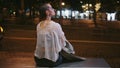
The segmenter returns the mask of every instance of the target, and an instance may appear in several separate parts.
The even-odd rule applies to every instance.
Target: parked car
[[[4,27],[0,26],[0,42],[3,38],[3,28]]]

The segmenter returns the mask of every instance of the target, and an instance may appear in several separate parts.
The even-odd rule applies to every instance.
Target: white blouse
[[[67,51],[68,49],[64,46],[66,46],[66,40],[68,42],[65,37],[64,35],[64,31],[63,33],[61,26],[57,23],[53,21],[50,21],[49,24],[50,25],[48,25],[43,28],[40,26],[41,22],[37,25],[37,39],[35,53],[34,55],[39,58],[39,59],[44,58],[51,60],[54,62],[56,62],[57,58],[58,60],[59,52],[63,49]],[[74,51],[72,47],[70,52],[69,50],[68,52],[73,53],[74,53]],[[42,23],[44,23],[43,21]]]

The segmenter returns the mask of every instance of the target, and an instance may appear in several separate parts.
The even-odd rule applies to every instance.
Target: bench
[[[110,68],[109,64],[102,58],[87,58],[87,60],[78,62],[66,63],[60,65],[57,67],[65,67],[78,68],[82,68],[80,67],[85,68]]]
[[[55,68],[111,68],[107,62],[102,58],[87,58],[87,60],[78,62],[64,63],[56,67],[52,67]],[[39,68],[44,68],[42,67],[36,67]],[[48,66],[47,68],[49,68]],[[45,68],[46,68],[46,67],[45,66]]]

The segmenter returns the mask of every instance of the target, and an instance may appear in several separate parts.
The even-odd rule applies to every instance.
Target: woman
[[[64,57],[64,56],[65,51],[68,55],[70,54],[74,54],[74,51],[72,46],[66,39],[64,35],[64,31],[63,33],[61,26],[57,23],[51,20],[51,17],[55,15],[55,11],[54,10],[50,4],[51,3],[47,3],[43,4],[40,8],[40,19],[42,19],[42,20],[37,26],[37,40],[35,52],[35,61],[37,66],[42,67],[53,67],[61,64],[66,57]],[[66,44],[67,42],[67,46]]]

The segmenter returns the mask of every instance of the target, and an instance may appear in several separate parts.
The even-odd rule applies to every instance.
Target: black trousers
[[[59,57],[57,61],[55,62],[52,61],[44,58],[40,59],[36,57],[34,57],[36,64],[37,67],[55,67],[61,64],[63,60],[61,55],[59,53]]]
[[[59,54],[59,57],[57,61],[55,62],[52,61],[44,58],[42,59],[40,59],[36,57],[34,57],[36,64],[38,67],[54,67],[60,65],[62,63],[74,62],[78,61],[82,61],[86,60],[81,57],[76,56],[72,54],[70,54],[62,50]]]

